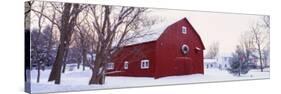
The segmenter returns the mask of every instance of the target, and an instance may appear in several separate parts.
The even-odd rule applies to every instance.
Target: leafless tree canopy
[[[148,19],[145,14],[148,10],[144,8],[127,7],[123,7],[101,6],[89,6],[89,11],[91,19],[92,20],[90,26],[91,27],[93,27],[89,30],[92,31],[93,35],[93,39],[95,39],[95,44],[97,44],[93,47],[95,48],[96,57],[94,62],[91,62],[90,67],[92,68],[93,72],[92,77],[89,84],[102,84],[104,83],[105,71],[105,67],[108,62],[112,62],[112,55],[119,49],[123,47],[128,41],[145,35],[145,33],[141,32],[147,28],[155,23],[155,20],[151,19]]]
[[[215,42],[213,43],[209,46],[208,51],[205,57],[211,59],[212,59],[216,58],[219,52],[219,42]]]
[[[65,72],[65,67],[69,59],[75,58],[79,68],[81,62],[84,70],[87,65],[92,69],[92,77],[88,84],[103,84],[105,79],[106,72],[105,67],[108,62],[112,62],[112,58],[114,54],[124,46],[129,43],[134,39],[143,37],[150,34],[148,29],[157,22],[157,19],[148,17],[146,14],[150,11],[146,8],[124,7],[118,7],[99,5],[76,4],[68,3],[38,2],[36,2],[31,4],[34,6],[31,9],[26,11],[27,14],[30,10],[33,15],[37,16],[37,19],[31,19],[38,23],[37,26],[40,32],[44,27],[49,26],[51,27],[50,30],[53,40],[57,40],[56,43],[52,43],[48,49],[52,49],[56,46],[56,54],[55,58],[49,78],[49,81],[55,81],[55,84],[60,84],[61,72]],[[73,51],[78,51],[77,54],[73,54]],[[86,56],[91,55],[91,60]],[[53,45],[57,44],[57,46]]]
[[[240,45],[244,50],[245,50],[246,54],[252,54],[257,55],[258,58],[261,71],[263,72],[263,68],[265,67],[268,62],[269,54],[269,43],[270,39],[269,37],[270,29],[269,16],[263,16],[259,22],[254,24],[249,28],[251,29],[241,36]]]

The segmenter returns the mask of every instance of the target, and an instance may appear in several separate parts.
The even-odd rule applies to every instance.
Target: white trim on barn
[[[108,63],[107,66],[107,70],[113,70],[114,68],[114,63],[112,62],[110,63]]]
[[[127,70],[128,68],[128,66],[129,62],[127,61],[125,61],[124,64],[124,69]]]
[[[143,60],[141,60],[141,69],[148,69],[149,67],[149,60],[147,59]]]

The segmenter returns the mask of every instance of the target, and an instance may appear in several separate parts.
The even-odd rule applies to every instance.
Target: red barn
[[[184,18],[166,27],[162,34],[155,40],[132,45],[126,46],[119,50],[117,54],[115,54],[113,58],[113,62],[107,64],[107,71],[113,76],[125,76],[146,77],[152,77],[157,78],[166,76],[179,75],[186,75],[191,74],[200,73],[204,74],[203,59],[203,51],[205,48],[201,39],[199,35],[186,18]]]

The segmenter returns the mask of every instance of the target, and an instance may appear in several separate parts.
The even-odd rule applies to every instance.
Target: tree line
[[[270,67],[269,63],[270,49],[270,20],[269,16],[261,16],[259,20],[251,26],[249,27],[249,31],[244,32],[241,36],[240,40],[240,44],[238,45],[237,46],[235,51],[232,55],[232,59],[230,61],[230,68],[227,70],[231,73],[235,75],[240,76],[241,74],[245,74],[248,73],[249,70],[255,68],[259,68],[261,72],[264,72],[264,68]],[[259,66],[256,65],[258,64]]]

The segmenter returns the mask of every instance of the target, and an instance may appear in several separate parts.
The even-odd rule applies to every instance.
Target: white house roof
[[[204,63],[212,63],[216,62],[216,59],[204,59]]]
[[[224,57],[232,57],[232,54],[230,53],[219,53],[217,57],[219,58]]]

